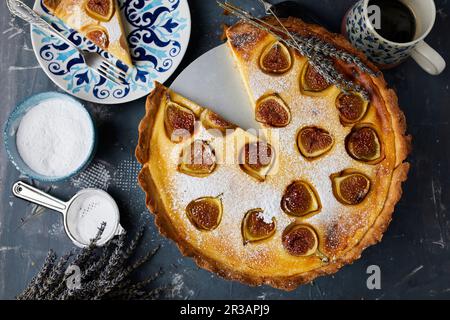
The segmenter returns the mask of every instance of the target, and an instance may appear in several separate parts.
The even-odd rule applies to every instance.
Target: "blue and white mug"
[[[382,68],[390,68],[399,64],[409,57],[411,57],[427,72],[433,75],[438,75],[445,69],[446,63],[442,56],[427,44],[424,40],[432,29],[436,18],[436,8],[433,0],[397,0],[402,2],[411,9],[415,16],[416,22],[416,33],[413,41],[405,43],[398,43],[387,40],[378,34],[373,23],[377,8],[369,5],[369,0],[359,0],[348,12],[343,21],[343,32],[354,46],[362,51],[374,62]]]

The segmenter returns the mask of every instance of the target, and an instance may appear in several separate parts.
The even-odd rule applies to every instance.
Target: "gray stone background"
[[[404,186],[404,196],[397,206],[392,223],[381,244],[365,250],[361,259],[332,276],[321,278],[292,292],[287,293],[267,287],[252,288],[235,282],[227,281],[199,268],[188,258],[182,257],[175,245],[158,234],[144,204],[144,195],[134,182],[139,168],[133,155],[137,137],[137,125],[144,113],[144,99],[123,105],[107,106],[86,103],[99,127],[99,147],[93,163],[83,174],[64,183],[35,185],[63,199],[68,199],[81,188],[91,186],[107,189],[116,199],[121,209],[123,224],[130,230],[145,224],[147,232],[141,248],[142,252],[162,244],[159,253],[138,277],[152,274],[161,268],[164,272],[155,285],[171,287],[165,298],[186,299],[385,299],[412,298],[450,298],[450,162],[450,67],[440,76],[428,76],[411,59],[394,70],[386,72],[387,81],[398,93],[401,105],[407,117],[409,131],[414,137],[414,151],[410,158],[412,168],[407,182]],[[2,144],[0,153],[0,299],[13,299],[39,270],[47,252],[51,248],[62,254],[73,246],[64,233],[61,215],[41,209],[13,197],[10,190],[16,180],[23,179],[8,161]],[[0,123],[3,124],[16,104],[33,94],[51,90],[59,91],[39,67],[32,50],[28,26],[18,19],[12,19],[4,2],[0,2]],[[167,84],[184,68],[203,53],[221,43],[221,23],[230,23],[234,19],[223,15],[213,0],[189,0],[192,16],[193,31],[188,51],[181,66]],[[435,0],[438,12],[435,28],[427,40],[450,63],[450,5],[448,0]],[[351,0],[298,0],[316,13],[333,31],[338,32],[343,14],[355,2]],[[368,290],[366,286],[366,268],[374,264],[380,266],[382,274],[382,290]],[[258,3],[254,0],[233,1],[258,13]]]

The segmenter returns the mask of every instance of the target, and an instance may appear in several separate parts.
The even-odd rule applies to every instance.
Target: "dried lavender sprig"
[[[123,252],[122,253],[120,258],[119,256],[119,261],[115,262],[118,264],[123,264],[123,262],[127,260],[134,254],[139,243],[144,233],[145,228],[141,226],[135,236],[130,242],[127,249]],[[101,265],[102,265],[103,259],[101,259],[97,262]],[[98,267],[93,265],[91,269],[95,269]],[[89,270],[87,270],[88,274]],[[121,284],[124,285],[126,284]]]
[[[102,292],[99,292],[98,295],[106,295],[115,288],[116,288],[119,283],[130,275],[134,271],[147,262],[156,254],[159,249],[159,245],[158,247],[148,253],[143,257],[138,260],[130,266],[124,269],[117,270],[113,277],[103,277],[99,280],[102,285],[103,283],[103,288]]]
[[[61,257],[56,265],[52,269],[49,275],[46,280],[43,284],[42,289],[37,296],[37,298],[47,299],[48,294],[52,292],[55,286],[60,283],[60,281],[64,278],[65,274],[66,267],[65,267],[67,263],[74,253],[75,252],[71,251]]]
[[[140,227],[138,231],[135,236],[131,241],[128,248],[123,255],[123,259],[127,259],[131,257],[134,253],[144,233],[144,227]]]
[[[87,264],[90,266],[83,272],[82,279],[85,281],[91,277],[95,275],[100,273],[102,269],[105,269],[107,265],[111,263],[112,260],[114,260],[114,264],[119,265],[121,261],[118,261],[122,258],[117,253],[121,251],[125,244],[125,240],[126,234],[124,233],[117,239],[113,239],[109,244],[109,245],[104,248],[102,253],[99,259],[94,259],[93,263]],[[140,237],[142,233],[140,231],[136,237]],[[131,249],[134,250],[137,245],[136,245]],[[114,248],[114,250],[111,249]],[[108,267],[111,268],[111,266]]]
[[[332,69],[331,71],[326,64],[325,59],[321,59],[318,55],[314,55],[314,58],[310,59],[310,65],[325,79],[327,83],[332,83],[336,85],[339,89],[345,93],[347,93],[347,88],[341,84],[341,83],[335,76]]]
[[[150,294],[155,295],[155,290],[159,290],[157,289],[153,290],[149,292],[145,291],[145,287],[156,280],[161,274],[159,271],[158,273],[147,279],[138,283],[138,284],[129,287],[122,290],[118,290],[111,294],[109,297],[113,299],[116,298],[127,299],[125,300],[141,299],[146,296]]]
[[[122,265],[123,260],[121,259],[125,244],[125,234],[123,234],[115,241],[115,248],[103,272],[99,275],[98,284],[99,289],[94,297],[96,299],[107,294],[117,286],[120,282],[124,280],[124,275]]]
[[[149,284],[153,282],[160,276],[163,274],[162,270],[160,269],[152,276],[142,281],[130,286],[129,288],[132,289],[142,289],[146,287]]]
[[[133,254],[137,247],[137,242],[141,235],[137,235],[134,239],[130,241],[128,246],[123,246],[119,253],[126,259],[121,259],[122,263],[114,267],[114,273],[116,277],[112,279],[109,283],[102,278],[102,274],[105,273],[105,269],[100,268],[99,272],[96,278],[89,279],[88,281],[82,281],[82,287],[79,289],[70,289],[64,284],[67,280],[67,276],[60,278],[62,284],[52,291],[51,286],[47,286],[44,291],[46,291],[45,298],[41,293],[39,296],[31,295],[26,299],[59,299],[63,300],[72,299],[107,299],[111,298],[128,299],[132,299],[155,298],[164,289],[158,289],[148,292],[145,286],[153,281],[160,273],[142,282],[135,284],[129,279],[132,272],[155,254],[156,249],[142,258],[129,267],[123,263]],[[105,256],[102,250],[115,251],[118,245],[120,246],[121,241],[112,241],[104,247],[91,251],[90,255],[86,258],[80,260],[84,263],[78,267],[82,268],[92,262],[96,262]],[[72,263],[67,259],[60,259],[56,266],[52,263],[52,270],[63,270],[62,265]],[[44,277],[43,281],[49,283],[48,277],[53,273],[51,271],[47,273],[47,278]],[[125,239],[121,239],[123,244]],[[59,274],[56,271],[54,275]],[[84,248],[83,251],[89,250]]]
[[[333,84],[346,94],[349,94],[349,91],[353,91],[358,92],[362,95],[364,99],[369,100],[370,98],[368,92],[360,86],[349,80],[336,70],[332,63],[326,56],[333,56],[332,51],[327,50],[318,46],[313,46],[308,40],[314,39],[324,44],[329,48],[333,48],[335,52],[338,51],[335,47],[313,36],[305,39],[297,34],[293,35],[287,29],[278,18],[270,8],[269,11],[275,18],[283,29],[277,32],[283,32],[289,36],[291,40],[283,41],[289,46],[295,48],[304,56],[306,56],[310,62],[324,79],[329,83]],[[368,66],[363,68],[369,70]]]
[[[102,223],[98,229],[96,236],[91,240],[89,246],[82,249],[80,253],[74,259],[71,264],[74,265],[81,266],[91,255],[94,251],[96,247],[96,243],[100,240],[103,233],[106,227],[106,222],[102,222]],[[53,289],[50,295],[51,298],[59,296],[63,291],[67,289],[66,282],[68,275],[64,274],[64,276],[61,281],[56,288]]]
[[[160,245],[153,250],[147,253],[146,255],[139,259],[130,266],[118,273],[117,278],[121,278],[125,279],[126,278],[130,275],[136,270],[144,264],[148,262],[151,258],[153,258],[160,248]]]
[[[260,19],[256,18],[248,12],[226,2],[224,3],[217,1],[217,4],[225,10],[226,10],[237,17],[238,18],[245,21],[254,26],[262,30],[270,33],[274,35],[277,39],[281,40],[282,38],[273,32],[271,29],[273,26],[266,22]]]
[[[92,299],[92,294],[97,288],[96,281],[92,281],[84,284],[83,285],[81,289],[68,289],[61,293],[61,295],[56,299],[61,300],[67,300],[71,299],[73,300],[77,299],[81,300],[88,299],[86,298]]]
[[[239,18],[256,27],[273,35],[276,39],[284,44],[297,50],[301,55],[305,56],[320,74],[325,77],[328,82],[335,85],[346,93],[350,90],[360,93],[366,100],[370,99],[368,92],[360,86],[345,78],[336,70],[330,74],[329,66],[322,65],[323,58],[327,56],[334,57],[339,59],[343,58],[345,62],[349,62],[354,64],[359,67],[364,71],[376,76],[379,76],[377,75],[357,57],[353,57],[350,53],[340,54],[339,52],[345,53],[344,51],[332,46],[328,43],[326,48],[320,48],[320,46],[314,46],[309,43],[299,35],[286,39],[278,35],[275,31],[286,36],[290,36],[290,33],[286,34],[286,32],[260,19],[254,17],[249,13],[228,3],[224,3],[218,2],[219,6],[230,12]],[[328,51],[324,49],[332,47],[335,49]],[[313,55],[311,52],[311,48],[317,53]],[[332,77],[331,74],[338,75],[337,77]],[[322,59],[318,58],[322,55]],[[320,39],[317,38],[318,43]],[[335,68],[331,65],[333,69]]]
[[[350,91],[352,91],[360,93],[364,99],[369,100],[370,98],[368,93],[365,89],[351,81],[345,78],[342,74],[337,71],[332,62],[329,58],[325,56],[320,52],[309,49],[304,46],[297,44],[290,44],[297,47],[299,52],[304,56],[308,58],[309,62],[317,71],[328,83],[333,84],[341,90],[345,94],[349,94]]]
[[[333,84],[346,94],[348,94],[352,91],[360,93],[363,98],[368,101],[370,97],[367,91],[363,88],[357,84],[345,78],[341,73],[337,71],[332,62],[329,58],[320,51],[314,51],[310,48],[300,43],[289,40],[285,40],[284,42],[297,49],[300,53],[302,55],[308,58],[309,62],[317,71],[328,83]]]
[[[333,83],[345,94],[350,94],[351,91],[360,93],[365,100],[370,100],[370,96],[366,90],[357,84],[347,79],[334,68],[332,61],[328,58],[324,57],[317,53],[316,55],[310,62],[313,67],[321,74],[328,83]],[[320,68],[315,65],[318,63]]]
[[[115,247],[103,271],[99,276],[99,279],[94,282],[97,289],[96,293],[92,299],[98,299],[106,294],[110,291],[125,278],[121,275],[122,266],[121,262],[122,252],[124,250],[125,244],[126,235],[122,234],[118,239],[112,241],[111,245]]]
[[[126,269],[126,270],[128,273],[129,274],[136,270],[141,266],[147,262],[156,255],[160,248],[160,246],[157,246],[156,248],[146,254],[146,255],[139,259]]]
[[[101,275],[101,279],[106,281],[110,279],[114,278],[117,272],[120,271],[121,263],[123,262],[121,258],[125,245],[126,235],[122,233],[116,241],[115,244],[116,246],[104,270]]]
[[[133,255],[138,245],[140,240],[142,237],[144,233],[144,227],[141,227],[134,237],[130,242],[127,249],[123,251],[119,250],[120,251],[120,255],[119,255],[113,259],[117,259],[114,263],[117,265],[121,265],[128,259]],[[110,275],[114,277],[114,273]],[[125,240],[125,237],[123,237],[123,240]]]
[[[124,271],[119,271],[115,277],[108,280],[100,279],[98,282],[98,289],[94,297],[94,300],[99,299],[103,296],[107,295],[113,290],[125,279],[127,275]]]
[[[106,222],[102,222],[100,226],[98,229],[96,236],[92,239],[90,241],[89,246],[83,249],[77,256],[73,262],[76,265],[84,263],[86,259],[88,259],[93,251],[96,249],[98,241],[100,240],[103,233],[106,227]]]
[[[366,65],[360,58],[349,53],[347,51],[341,50],[337,48],[331,44],[317,37],[313,36],[305,37],[301,37],[297,34],[295,34],[295,38],[299,41],[303,42],[309,48],[315,51],[320,52],[324,55],[341,60],[349,64],[353,64],[357,66],[361,70],[366,73],[370,74],[372,76],[377,77],[380,75],[380,71],[376,72]]]
[[[267,11],[274,17],[282,29],[278,28],[275,26],[260,19],[254,18],[250,13],[229,4],[225,4],[243,12],[243,15],[249,19],[255,19],[258,23],[263,24],[270,29],[289,37],[298,47],[299,43],[306,45],[308,49],[312,49],[323,54],[324,55],[339,59],[350,64],[355,64],[358,68],[364,72],[376,77],[380,76],[380,72],[375,72],[364,63],[362,62],[360,58],[351,54],[344,50],[336,48],[335,46],[315,36],[305,37],[298,34],[290,32],[284,25],[272,9],[271,7],[267,7]],[[264,5],[265,7],[265,1],[260,1]]]
[[[330,62],[323,67],[323,73],[332,77],[328,77],[331,83],[336,79],[337,86],[346,93],[348,88],[350,88],[359,91],[361,88],[352,82],[347,80],[335,69],[329,60],[322,57],[328,57],[340,58],[343,51],[338,49],[329,43],[317,37],[312,36],[308,37],[303,37],[296,33],[290,32],[278,17],[272,9],[272,5],[263,0],[259,0],[261,4],[265,7],[267,13],[271,14],[283,30],[284,34],[289,36],[295,45],[294,47],[300,48],[306,44],[307,50],[301,50],[304,51],[311,52],[307,49],[312,49],[317,53],[313,55],[308,55],[312,61],[314,60],[319,68],[322,66],[321,60],[324,62]],[[362,70],[371,74],[375,75],[373,71],[364,64],[358,57],[354,57],[347,52],[344,58],[353,57],[352,61]],[[318,59],[314,59],[316,56]]]
[[[246,11],[227,3],[225,4],[218,2],[220,6],[228,10],[236,16],[258,28],[271,34],[279,41],[284,43],[284,44],[297,50],[302,55],[306,57],[310,60],[314,60],[316,56],[317,57],[322,54],[321,51],[318,51],[314,54],[311,53],[311,48],[305,44],[305,40],[301,39],[299,34],[295,37],[291,36],[291,33],[282,30],[263,20],[254,17]],[[334,79],[329,77],[329,82],[340,86],[340,83]],[[274,29],[279,33],[289,37],[288,39],[284,38],[273,32]],[[317,59],[314,61],[317,68],[321,68],[321,63]],[[326,74],[326,71],[322,71],[322,73]]]
[[[105,248],[104,248],[102,253],[98,259],[97,257],[97,260],[92,262],[88,264],[88,268],[87,269],[83,271],[83,273],[81,277],[82,282],[88,281],[90,279],[94,276],[99,274],[104,268],[108,262],[112,253],[112,249],[111,251],[109,246]]]
[[[376,72],[363,62],[359,57],[355,56],[344,50],[340,49],[329,43],[323,40],[318,37],[310,35],[306,37],[294,32],[295,33],[290,32],[282,25],[280,20],[277,18],[279,22],[294,41],[297,46],[305,46],[307,50],[311,49],[325,56],[341,60],[349,64],[353,64],[357,66],[362,71],[371,75],[372,76],[377,77],[380,75],[380,71]],[[273,27],[277,32],[283,32],[279,28]]]

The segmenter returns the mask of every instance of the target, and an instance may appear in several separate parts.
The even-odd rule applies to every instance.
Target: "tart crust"
[[[391,220],[395,205],[400,199],[402,191],[401,185],[407,178],[409,165],[405,160],[410,151],[411,137],[406,134],[406,120],[398,105],[397,97],[394,91],[388,88],[383,76],[375,77],[363,74],[358,78],[371,89],[377,113],[382,120],[376,120],[389,153],[386,160],[376,165],[376,175],[372,180],[377,180],[379,176],[387,183],[381,188],[387,196],[380,200],[380,209],[375,212],[368,225],[346,233],[339,224],[335,225],[328,221],[325,228],[325,235],[321,235],[321,249],[330,259],[325,263],[304,261],[305,271],[292,274],[286,260],[280,261],[281,274],[271,273],[270,268],[265,272],[259,270],[245,267],[246,261],[236,259],[236,255],[230,254],[227,260],[220,259],[209,251],[211,246],[217,245],[216,250],[228,248],[225,244],[218,244],[213,241],[206,247],[194,241],[189,237],[197,230],[189,229],[176,224],[182,218],[174,214],[173,204],[165,192],[157,185],[166,180],[157,171],[164,171],[164,163],[159,170],[152,170],[158,161],[153,160],[161,156],[152,152],[159,152],[158,147],[150,143],[162,133],[156,122],[167,93],[176,95],[157,82],[155,88],[147,98],[146,113],[139,126],[139,141],[136,150],[136,157],[143,166],[138,178],[140,186],[146,194],[146,203],[149,209],[155,216],[155,222],[161,234],[173,240],[184,255],[193,257],[198,265],[217,274],[226,279],[235,280],[251,285],[268,285],[285,290],[293,290],[298,286],[309,282],[319,276],[335,273],[343,266],[351,263],[360,257],[364,249],[380,241]],[[296,18],[290,18],[283,21],[284,25],[291,31],[304,35],[313,34],[359,57],[374,70],[378,69],[368,61],[363,54],[354,49],[342,36],[331,33],[319,26],[307,24]],[[244,64],[250,59],[255,46],[266,46],[268,34],[259,30],[250,30],[253,34],[252,43],[241,41],[239,51],[233,45],[233,37],[239,36],[239,32],[252,27],[243,23],[239,23],[226,31],[241,71],[245,68]],[[262,264],[261,270],[265,267],[264,257],[259,257],[257,261]],[[334,197],[331,193],[327,195],[320,194],[322,201],[327,197]],[[196,105],[184,98],[184,105]],[[291,268],[301,269],[303,261]],[[282,250],[282,243],[278,241],[279,250]],[[224,207],[224,218],[228,208]],[[318,213],[313,219],[325,213]],[[247,211],[243,207],[242,216]],[[249,74],[242,73],[245,79]],[[251,96],[253,90],[248,88]],[[281,228],[276,234],[282,233]],[[262,242],[259,246],[265,246]]]

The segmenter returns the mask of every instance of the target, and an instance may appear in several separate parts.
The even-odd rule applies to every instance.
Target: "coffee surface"
[[[376,28],[376,32],[384,38],[393,42],[402,43],[413,41],[416,33],[416,19],[412,10],[406,5],[400,1],[396,0],[370,0],[369,6],[375,5],[379,7],[381,15],[380,20],[380,28]]]

